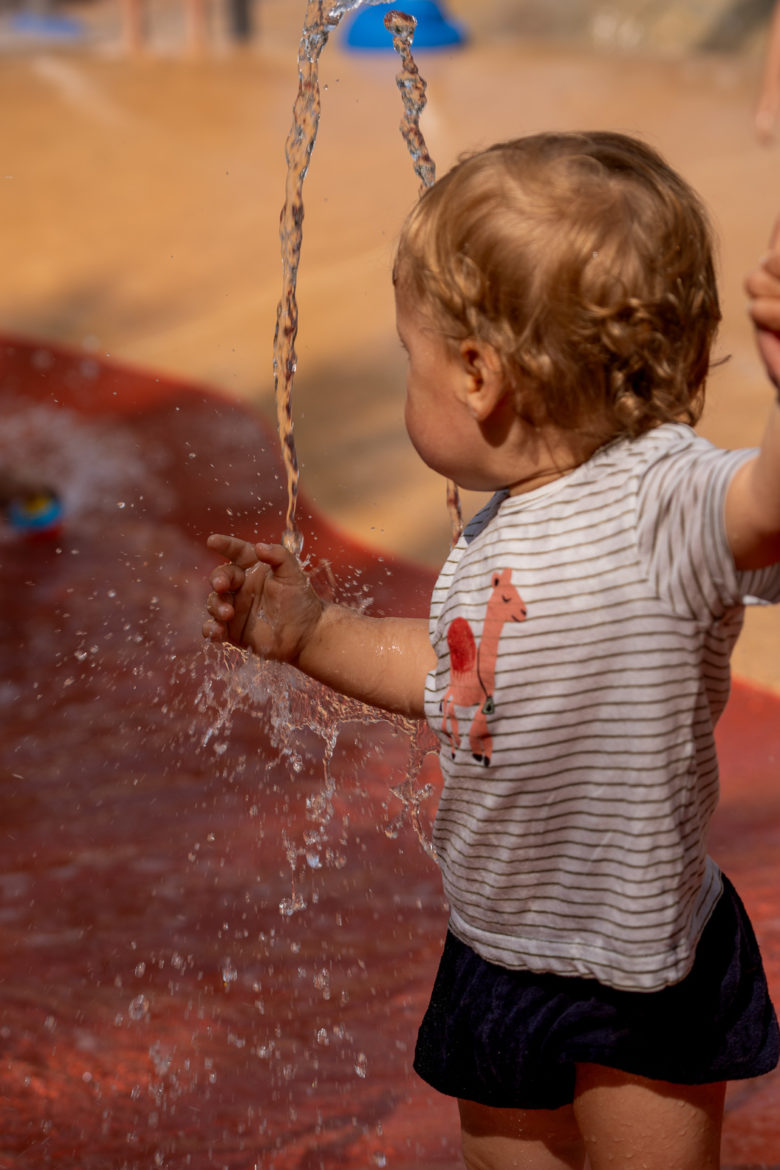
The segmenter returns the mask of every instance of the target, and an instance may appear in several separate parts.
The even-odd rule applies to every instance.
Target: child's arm
[[[771,412],[758,455],[739,468],[730,485],[726,501],[726,531],[738,570],[760,568],[780,561],[780,220],[777,221],[770,245],[770,250],[758,266],[747,278],[745,287],[750,299],[749,311],[755,325],[758,348],[777,396]]]
[[[436,662],[424,619],[372,618],[342,606],[326,604],[317,596],[295,558],[280,545],[256,545],[228,536],[212,535],[207,545],[228,559],[209,576],[212,588],[208,603],[209,617],[202,628],[205,637],[214,641],[226,641],[249,648],[260,656],[290,663],[313,678],[346,695],[387,710],[415,717],[422,716],[425,676]]]

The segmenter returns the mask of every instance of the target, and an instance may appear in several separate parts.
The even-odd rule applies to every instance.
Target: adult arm
[[[780,247],[780,219],[775,227],[768,253],[745,281],[750,300],[749,311],[755,325],[758,349],[776,394],[758,454],[738,469],[729,488],[726,501],[726,528],[728,540],[738,569],[757,569],[780,561]]]

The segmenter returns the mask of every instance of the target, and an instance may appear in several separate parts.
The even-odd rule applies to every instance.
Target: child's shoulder
[[[620,436],[595,452],[588,462],[597,468],[613,466],[627,466],[634,467],[651,464],[659,460],[682,455],[701,445],[711,446],[686,423],[662,423],[635,437]]]
[[[588,461],[588,478],[597,481],[610,477],[617,482],[623,480],[645,485],[658,479],[684,479],[688,475],[706,473],[722,468],[726,474],[752,453],[748,450],[720,448],[685,423],[664,423],[634,438],[620,438],[600,449]]]
[[[727,479],[740,461],[749,455],[749,451],[727,451],[717,447],[685,423],[664,423],[634,438],[620,437],[604,445],[573,471],[534,491],[512,496],[506,489],[496,492],[465,526],[460,547],[468,546],[499,518],[510,520],[516,513],[543,518],[552,514],[562,521],[568,516],[603,510],[606,506],[626,508],[636,507],[640,499],[658,501],[664,493],[698,494],[704,477],[709,481],[722,475]]]

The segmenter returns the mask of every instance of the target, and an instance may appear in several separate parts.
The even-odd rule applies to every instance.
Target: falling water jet
[[[287,172],[284,202],[280,217],[280,231],[283,277],[281,297],[278,304],[273,353],[274,382],[279,436],[287,480],[288,498],[285,528],[282,539],[283,545],[297,557],[302,550],[303,539],[296,522],[299,470],[294,440],[291,406],[292,387],[297,365],[296,342],[298,330],[297,277],[300,262],[304,213],[303,188],[318,132],[321,108],[319,77],[319,59],[331,33],[348,11],[379,0],[334,0],[329,5],[320,0],[308,0],[298,54],[298,91],[293,108],[293,118],[285,149]]]
[[[427,103],[427,85],[420,73],[412,54],[412,44],[417,22],[415,18],[401,11],[394,10],[385,14],[384,25],[393,38],[393,47],[401,58],[402,70],[396,77],[396,83],[400,91],[404,110],[404,115],[400,125],[400,130],[411,156],[415,172],[420,180],[420,195],[433,185],[436,177],[435,165],[429,153],[420,125],[420,118]]]
[[[297,279],[301,253],[304,211],[303,190],[318,132],[321,109],[319,78],[319,60],[330,34],[347,12],[380,0],[336,0],[327,7],[322,0],[308,0],[298,54],[298,91],[293,108],[293,121],[285,146],[287,173],[284,202],[280,217],[280,232],[283,278],[281,296],[278,304],[273,351],[274,386],[279,436],[289,495],[282,544],[297,557],[302,552],[303,538],[297,526],[296,515],[299,484],[299,470],[292,417],[292,388],[297,366],[296,344],[299,321],[297,298]],[[417,20],[413,17],[395,9],[384,17],[385,26],[393,37],[393,46],[401,58],[403,67],[396,79],[405,108],[401,128],[423,191],[435,182],[435,168],[418,123],[426,102],[426,85],[413,58],[411,48]],[[460,502],[456,484],[447,482],[447,504],[451,522],[453,544],[457,541],[463,528]]]
[[[436,176],[435,165],[428,150],[420,125],[420,118],[427,101],[425,80],[421,75],[412,54],[412,45],[417,19],[399,10],[391,10],[384,18],[385,27],[392,35],[394,49],[401,58],[402,69],[396,77],[396,83],[401,94],[404,112],[400,127],[401,133],[411,156],[415,172],[419,178],[421,195],[434,184]],[[463,530],[462,508],[457,487],[453,481],[447,481],[446,500],[451,523],[451,544],[456,544]]]
[[[303,538],[296,524],[299,472],[292,417],[292,388],[297,367],[296,342],[298,330],[297,278],[301,256],[304,213],[303,190],[318,132],[321,111],[319,61],[330,34],[347,12],[378,0],[342,0],[326,6],[321,0],[308,0],[298,54],[298,92],[294,103],[292,124],[285,146],[287,169],[284,205],[279,219],[283,276],[274,340],[274,382],[279,436],[287,483],[287,512],[282,544],[298,558],[302,552]],[[314,730],[323,742],[324,786],[316,834],[324,838],[333,787],[330,766],[339,726],[354,719],[362,723],[385,721],[399,729],[409,742],[409,767],[404,782],[391,788],[391,795],[401,803],[401,812],[387,825],[387,836],[394,836],[407,816],[420,843],[430,856],[434,851],[421,822],[421,803],[432,795],[430,785],[417,788],[415,780],[431,745],[416,722],[404,721],[342,699],[324,699],[318,686],[309,682],[293,699],[290,688],[269,679],[267,663],[261,677],[248,685],[246,671],[237,668],[229,672],[231,694],[203,745],[225,730],[235,709],[258,697],[257,688],[283,699],[283,718],[272,717],[277,751],[286,752],[285,739],[293,728]],[[383,18],[403,65],[396,79],[405,110],[400,130],[409,150],[423,192],[435,182],[435,168],[420,128],[420,117],[426,103],[426,85],[411,54],[417,19],[400,11],[392,11]],[[285,916],[306,907],[295,887],[296,859],[305,853],[290,843],[287,850],[293,885],[291,896],[279,906]],[[450,482],[447,495],[452,524],[453,544],[459,537],[462,524],[457,488]],[[302,703],[302,718],[293,718],[289,702]]]

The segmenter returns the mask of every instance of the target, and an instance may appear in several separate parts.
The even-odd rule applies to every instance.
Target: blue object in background
[[[43,535],[56,533],[60,528],[63,516],[63,510],[60,498],[52,491],[47,490],[27,496],[14,498],[9,504],[7,510],[7,519],[12,528],[29,535]]]
[[[84,25],[79,21],[68,17],[46,12],[22,11],[12,16],[9,23],[10,31],[19,36],[38,40],[67,41],[81,40],[85,34]]]
[[[392,37],[384,25],[385,14],[396,9],[415,18],[417,22],[413,42],[413,49],[430,49],[456,46],[465,42],[467,36],[462,26],[447,17],[439,4],[431,0],[397,0],[397,3],[382,3],[361,9],[350,18],[346,27],[345,43],[348,48],[355,50],[393,50]]]

